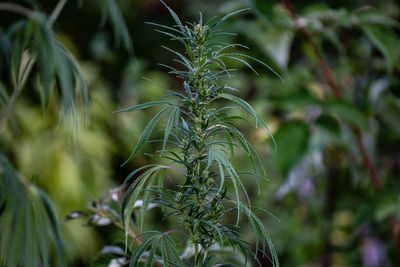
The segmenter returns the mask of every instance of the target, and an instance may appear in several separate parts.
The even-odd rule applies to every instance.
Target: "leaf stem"
[[[48,23],[51,25],[55,22],[59,15],[65,5],[67,1],[68,0],[60,0],[57,4],[50,16],[49,15]]]
[[[136,242],[139,246],[144,242],[139,238],[138,238],[136,234],[129,228],[128,231],[129,236],[136,241]],[[91,210],[96,213],[105,218],[110,217],[106,214],[105,214],[100,210],[94,207],[87,207]],[[112,223],[120,229],[125,232],[125,227],[119,221],[113,220],[112,219]]]
[[[207,249],[204,251],[203,262],[207,259],[208,253],[208,249]]]
[[[194,245],[195,245],[195,265],[196,267],[200,267],[199,253],[199,249],[198,248],[199,244],[197,240],[196,241]]]

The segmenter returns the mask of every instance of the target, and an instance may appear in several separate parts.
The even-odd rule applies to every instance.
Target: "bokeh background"
[[[303,27],[307,29],[308,37],[296,25],[281,1],[257,0],[250,1],[230,0],[175,0],[167,2],[184,21],[198,20],[200,10],[207,19],[248,6],[252,9],[225,22],[223,29],[238,34],[225,40],[247,45],[250,49],[242,51],[265,61],[283,77],[284,83],[266,68],[253,61],[258,76],[243,65],[228,61],[229,66],[238,68],[238,72],[228,83],[241,90],[237,94],[253,105],[269,125],[277,144],[276,152],[270,137],[266,137],[262,130],[252,128],[245,124],[240,126],[261,155],[268,173],[269,181],[262,181],[259,195],[254,179],[245,181],[254,204],[271,212],[278,220],[268,215],[260,215],[272,237],[282,266],[399,266],[400,248],[396,249],[395,240],[400,240],[400,52],[399,30],[400,4],[393,0],[347,1],[291,1]],[[181,49],[178,45],[156,31],[146,21],[170,25],[174,22],[159,0],[117,0],[129,30],[134,49],[131,53],[115,44],[114,31],[107,21],[102,27],[102,11],[95,1],[73,1],[68,2],[54,26],[57,36],[76,58],[89,85],[90,99],[89,114],[86,118],[82,108],[78,128],[73,133],[59,120],[57,95],[53,95],[48,112],[44,116],[35,87],[26,89],[14,106],[14,124],[8,124],[7,133],[1,136],[1,148],[20,172],[44,189],[52,199],[62,221],[73,210],[84,210],[88,202],[99,198],[112,188],[118,187],[133,169],[152,162],[152,158],[140,153],[126,165],[120,166],[130,155],[142,130],[156,110],[139,111],[135,113],[112,114],[117,109],[160,98],[164,91],[140,77],[147,77],[173,90],[182,90],[181,83],[157,63],[174,64],[172,55],[160,45]],[[69,266],[89,266],[103,246],[124,240],[121,231],[109,225],[88,226],[85,218],[62,222],[62,228],[66,241]],[[313,44],[318,46],[331,70],[343,97],[338,99],[327,82]],[[146,224],[150,230],[153,226],[166,227],[158,211],[152,211]],[[1,15],[0,22],[4,29],[17,18],[12,15]],[[51,11],[56,1],[38,1],[44,11]],[[247,163],[244,155],[237,154],[236,165],[244,169]],[[375,167],[380,186],[373,183],[371,164]],[[143,152],[150,153],[159,148],[154,144],[147,144]],[[160,128],[153,133],[154,140],[163,133]],[[263,266],[269,266],[269,262],[262,258]],[[369,155],[371,165],[365,159],[364,154]],[[249,229],[244,226],[242,230],[245,235]]]

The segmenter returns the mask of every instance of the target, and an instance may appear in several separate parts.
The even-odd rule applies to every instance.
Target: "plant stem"
[[[65,5],[67,1],[68,0],[60,0],[57,4],[53,11],[49,17],[48,22],[51,26],[52,25],[58,17],[60,13]]]
[[[6,11],[11,12],[25,16],[29,18],[35,17],[34,16],[34,12],[31,10],[23,6],[11,3],[5,2],[7,3],[0,3],[0,11]]]
[[[135,233],[129,227],[128,232],[129,236],[131,236],[131,238],[135,240],[138,245],[140,245],[143,243],[141,239],[139,239]],[[92,207],[89,207],[89,209],[96,213],[105,218],[108,218],[109,216],[110,215],[105,214],[100,210],[96,208]],[[112,220],[112,223],[116,226],[123,231],[125,231],[125,227],[119,222],[115,220]]]
[[[352,129],[352,130],[356,137],[357,141],[363,160],[365,166],[366,166],[367,170],[370,175],[371,181],[374,187],[379,192],[382,188],[382,184],[380,180],[375,167],[373,164],[366,148],[363,141],[362,133],[360,130],[360,128],[353,124]]]
[[[196,241],[194,245],[195,245],[195,266],[197,266],[195,267],[200,266],[199,253],[198,245],[199,245],[197,241]]]

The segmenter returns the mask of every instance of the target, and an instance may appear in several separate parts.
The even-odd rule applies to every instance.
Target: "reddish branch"
[[[332,71],[324,58],[322,52],[314,41],[310,32],[306,28],[297,14],[294,9],[289,0],[282,0],[283,5],[284,5],[291,17],[295,25],[309,42],[311,44],[321,66],[324,78],[328,84],[332,89],[336,97],[340,99],[342,95],[338,85],[333,77]]]
[[[354,125],[352,127],[353,132],[355,135],[357,139],[357,143],[361,153],[365,167],[366,167],[368,172],[370,176],[371,181],[374,187],[379,192],[382,188],[382,184],[377,173],[376,169],[371,160],[369,156],[365,146],[363,142],[362,132],[361,132],[359,127],[358,127]]]
[[[334,78],[332,71],[324,57],[320,49],[314,40],[311,33],[307,29],[302,21],[295,11],[291,4],[290,0],[281,0],[282,4],[286,9],[291,17],[295,25],[302,34],[311,45],[318,59],[319,63],[321,67],[323,76],[329,86],[337,99],[343,99],[342,94],[336,81]],[[360,129],[357,125],[352,125],[352,130],[357,140],[357,144],[363,159],[363,163],[369,175],[372,184],[376,191],[380,191],[382,188],[382,184],[380,180],[375,167],[369,155],[365,145],[363,139],[362,133]],[[392,230],[394,241],[398,259],[400,262],[400,223],[395,223],[393,216],[389,216],[387,219]]]

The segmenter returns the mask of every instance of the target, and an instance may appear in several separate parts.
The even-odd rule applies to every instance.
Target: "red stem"
[[[365,146],[363,142],[362,132],[361,132],[359,127],[358,127],[354,125],[352,127],[353,132],[355,135],[357,139],[357,143],[361,153],[365,167],[366,167],[368,172],[370,176],[371,181],[374,187],[379,192],[382,188],[382,184],[377,173],[376,169],[371,160],[369,156]]]
[[[310,32],[306,29],[304,24],[301,21],[299,17],[295,11],[289,0],[282,0],[283,4],[289,13],[295,25],[309,42],[313,48],[314,51],[322,68],[323,76],[330,87],[332,88],[333,92],[338,99],[342,98],[341,92],[333,76],[332,72],[323,55],[321,51],[317,45],[314,41]]]

